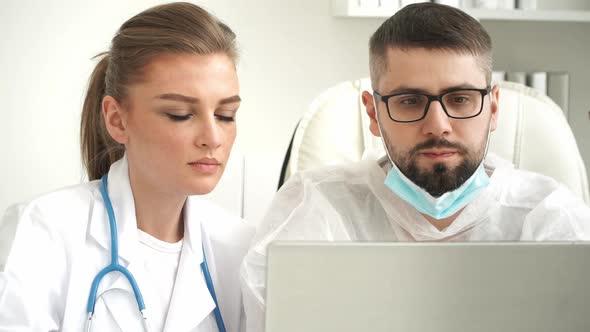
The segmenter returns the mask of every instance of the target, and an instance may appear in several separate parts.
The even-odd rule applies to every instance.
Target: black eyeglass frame
[[[439,95],[430,95],[418,93],[407,93],[407,92],[388,95],[380,95],[377,91],[373,91],[373,93],[379,100],[384,102],[386,106],[388,115],[391,120],[395,122],[402,123],[408,123],[420,121],[426,117],[432,101],[438,101],[441,105],[445,113],[449,118],[458,119],[467,119],[475,117],[481,114],[483,107],[485,96],[491,92],[491,86],[487,86],[485,89],[465,88],[459,88],[451,90]],[[452,93],[456,93],[458,91],[476,91],[480,93],[482,97],[481,101],[480,110],[476,114],[466,117],[459,117],[451,116],[447,110],[442,99],[445,95]],[[422,117],[415,120],[397,120],[392,117],[388,101],[392,97],[399,96],[401,95],[414,95],[425,96],[427,99],[427,103],[424,110]]]

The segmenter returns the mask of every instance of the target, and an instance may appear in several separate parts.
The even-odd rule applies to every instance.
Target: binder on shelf
[[[474,2],[474,6],[475,8],[484,9],[493,9],[497,8],[498,4],[498,0],[475,0]]]
[[[396,9],[397,11],[400,7],[400,0],[380,0],[379,3],[379,7],[382,9],[389,10],[392,15]]]
[[[442,4],[458,8],[462,7],[461,6],[461,0],[433,0],[434,3]]]
[[[493,85],[499,82],[499,81],[503,81],[506,80],[506,73],[503,71],[493,71],[492,74],[491,80]]]
[[[537,5],[536,9],[541,10],[590,10],[590,1],[586,0],[536,0]]]
[[[536,10],[537,8],[537,0],[516,0],[516,7],[517,9],[530,10]]]
[[[515,7],[515,0],[475,0],[474,6],[475,8],[486,9],[514,9]]]
[[[400,0],[332,0],[331,2],[333,15],[339,17],[388,17],[400,8]]]
[[[527,75],[527,85],[538,91],[543,94],[547,95],[547,72],[532,72]]]
[[[430,0],[432,1],[454,6],[459,3],[459,7],[466,10],[471,15],[481,20],[538,21],[573,22],[590,22],[590,0],[564,0],[568,3],[562,8],[570,8],[567,10],[553,10],[545,9],[536,11],[530,9],[535,9],[540,0]],[[424,2],[429,2],[425,0],[331,0],[332,14],[337,17],[355,17],[362,18],[367,17],[384,18],[388,18],[396,11],[409,3]],[[575,10],[578,8],[584,8],[578,3],[581,1],[587,1],[588,10]],[[479,2],[490,9],[478,9],[475,2]],[[505,9],[510,8],[529,9],[523,10]]]
[[[498,3],[498,9],[505,9],[507,10],[516,8],[516,0],[499,0]]]
[[[568,72],[545,72],[539,71],[530,73],[520,72],[509,72],[505,74],[505,80],[524,84],[550,97],[563,111],[567,120],[569,113],[569,88],[570,80]],[[492,82],[496,82],[500,79],[502,71],[494,71],[492,74]]]
[[[560,106],[564,113],[566,119],[568,119],[569,111],[569,74],[566,72],[549,72],[547,78],[547,94],[556,104]]]
[[[519,83],[526,85],[526,73],[524,72],[510,72],[506,73],[506,80],[509,81]]]
[[[404,7],[411,4],[426,2],[431,2],[428,0],[401,0],[400,2],[400,6],[403,7]]]
[[[460,0],[460,7],[463,9],[468,9],[475,8],[475,4],[474,1],[476,0]]]
[[[361,8],[375,8],[379,7],[380,3],[380,1],[378,0],[358,0],[358,6]]]

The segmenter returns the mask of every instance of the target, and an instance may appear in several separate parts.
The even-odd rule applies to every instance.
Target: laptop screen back
[[[389,332],[393,331],[414,332],[431,332],[494,331],[509,332],[590,331],[590,244],[542,243],[317,243],[284,242],[271,244],[268,254],[266,332],[341,332],[354,331]]]

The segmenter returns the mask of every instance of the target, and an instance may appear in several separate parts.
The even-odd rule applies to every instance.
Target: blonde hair
[[[207,55],[217,53],[225,53],[236,63],[238,56],[235,35],[230,28],[203,9],[193,4],[182,2],[177,2],[158,6],[148,9],[131,18],[122,25],[114,37],[109,51],[96,56],[100,59],[91,75],[82,111],[80,136],[82,160],[90,181],[98,179],[108,172],[111,165],[124,155],[124,146],[113,140],[107,131],[102,113],[102,100],[105,95],[111,96],[120,102],[124,102],[127,96],[128,86],[141,80],[143,75],[143,69],[151,59],[160,54],[170,53]]]

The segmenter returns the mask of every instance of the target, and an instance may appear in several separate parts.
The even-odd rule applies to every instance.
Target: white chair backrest
[[[500,88],[499,121],[497,130],[492,133],[489,150],[494,153],[512,162],[516,167],[547,175],[561,182],[590,204],[590,197],[586,169],[572,132],[562,111],[551,99],[533,89],[518,83],[501,81],[497,83]],[[371,91],[370,81],[366,78],[341,83],[321,93],[313,102],[302,118],[294,135],[286,172],[285,179],[297,171],[327,165],[342,164],[360,160],[366,150],[383,149],[380,138],[372,136],[368,128],[369,119],[361,100],[361,94],[363,90]]]

